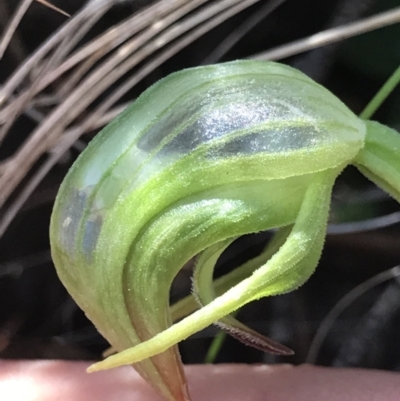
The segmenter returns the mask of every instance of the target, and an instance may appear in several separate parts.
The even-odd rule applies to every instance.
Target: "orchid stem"
[[[389,78],[381,88],[371,100],[360,114],[361,119],[370,119],[371,117],[387,98],[397,86],[400,82],[400,65]]]

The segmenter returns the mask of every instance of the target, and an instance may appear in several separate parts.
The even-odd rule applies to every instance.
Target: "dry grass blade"
[[[276,10],[280,6],[288,0],[272,0],[267,3],[259,10],[258,10],[249,18],[245,21],[236,29],[216,46],[214,50],[205,58],[201,64],[211,64],[216,62],[222,58],[236,43],[248,33],[256,26],[268,16]]]
[[[340,299],[327,315],[321,323],[314,337],[305,362],[315,365],[319,351],[328,333],[340,314],[351,304],[358,298],[371,289],[382,283],[395,278],[400,277],[400,266],[397,266],[378,274],[360,284]]]
[[[23,17],[31,4],[33,0],[22,0],[22,1],[16,12],[11,20],[2,37],[0,41],[0,60],[1,60],[11,40],[14,33]]]
[[[72,16],[63,10],[44,0],[35,0],[38,2],[44,5],[49,8],[54,10],[67,17],[71,17]]]
[[[34,63],[31,67],[37,69],[34,71],[27,69],[27,73],[30,72],[31,79],[32,83],[27,90],[15,97],[0,113],[0,119],[3,118],[4,123],[0,130],[0,144],[24,108],[29,107],[29,103],[40,90],[40,84],[52,69],[52,66],[57,65],[57,60],[62,60],[65,55],[65,49],[71,49],[82,37],[103,15],[105,10],[101,9],[88,15],[81,27],[80,25],[73,24],[72,28],[64,32],[65,38],[59,37],[61,43],[54,43],[55,50],[53,55],[49,56],[49,60],[44,59],[39,68]],[[38,59],[37,63],[42,60]],[[59,46],[56,48],[56,44]]]
[[[400,223],[400,212],[394,212],[386,215],[381,216],[360,221],[349,222],[345,223],[334,224],[328,225],[328,234],[337,235],[352,233],[356,233],[366,231],[370,231],[379,229],[387,227]]]
[[[48,62],[44,63],[40,75],[35,77],[33,84],[24,91],[11,103],[0,112],[0,120],[7,121],[0,131],[0,140],[2,140],[15,119],[19,111],[38,93],[68,70],[77,65],[79,61],[87,62],[90,57],[94,63],[93,53],[97,52],[97,57],[104,56],[113,50],[124,41],[146,29],[150,31],[150,38],[164,28],[168,24],[163,20],[178,9],[186,8],[183,0],[167,2],[168,7],[162,2],[156,4],[131,17],[127,22],[134,22],[130,24],[122,23],[112,28],[93,43],[85,48],[73,57],[75,63],[67,62],[59,68],[56,63],[64,53],[62,43],[76,33],[80,37],[81,27],[86,30],[105,13],[106,9],[99,9],[97,14],[94,8],[91,13],[79,15],[70,20],[69,29],[64,30],[63,35],[58,35],[58,41],[52,47],[41,52],[40,57],[32,57],[28,66],[21,66],[22,73],[16,73],[10,80],[3,90],[3,98],[10,95],[10,90],[14,90],[22,80],[44,57],[57,43],[58,47]],[[124,47],[117,52],[116,62],[130,54],[131,49]],[[189,11],[209,0],[194,0],[189,3]],[[142,43],[133,39],[132,47],[138,48]],[[152,25],[157,21],[157,27],[153,30]],[[97,79],[101,81],[101,70]],[[112,60],[110,66],[117,65]],[[79,16],[79,23],[75,23]],[[67,44],[67,50],[71,45]],[[71,41],[75,43],[75,38]],[[0,103],[2,96],[0,94]]]
[[[48,73],[43,79],[38,87],[38,91],[43,89],[67,72],[82,62],[96,54],[102,56],[115,49],[125,41],[153,23],[156,20],[159,27],[164,24],[163,18],[169,13],[177,9],[182,2],[173,1],[165,2],[165,1],[151,6],[140,12],[140,19],[135,15],[129,18],[118,25],[111,28],[100,36],[96,38],[71,55],[61,64]]]
[[[400,7],[398,7],[393,9],[359,21],[323,31],[304,39],[298,40],[282,46],[254,55],[248,58],[259,60],[278,60],[320,47],[371,31],[379,29],[383,27],[395,24],[400,22]]]
[[[72,18],[55,33],[44,42],[37,51],[30,56],[7,81],[4,86],[0,90],[0,106],[6,102],[16,89],[33,70],[47,56],[49,52],[57,46],[70,32],[74,32],[95,14],[99,13],[103,15],[112,7],[114,0],[101,0],[93,2],[90,2],[77,14]],[[7,111],[3,109],[0,113],[0,124],[7,116]]]

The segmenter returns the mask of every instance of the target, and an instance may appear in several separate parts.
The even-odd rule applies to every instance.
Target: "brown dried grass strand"
[[[111,8],[115,0],[101,0],[89,3],[79,12],[72,18],[67,21],[67,23],[60,27],[60,29],[46,40],[37,51],[33,53],[13,75],[9,78],[7,82],[0,90],[0,105],[3,104],[35,66],[39,64],[42,59],[57,45],[68,32],[76,30],[81,24],[84,24],[85,20],[90,17],[93,13],[101,10],[103,14]],[[2,120],[1,113],[0,115],[0,121]]]
[[[219,60],[232,48],[246,35],[253,29],[261,22],[271,14],[284,3],[288,0],[271,0],[259,9],[248,18],[238,27],[216,46],[212,52],[200,63],[203,65],[215,63]]]
[[[33,0],[22,0],[10,22],[8,26],[5,30],[0,41],[0,60],[1,60],[18,26],[26,12],[30,6]]]
[[[60,8],[59,8],[52,4],[44,0],[35,0],[38,2],[55,11],[56,11],[61,14],[67,17],[71,17],[71,15],[66,12]]]
[[[319,32],[306,38],[298,40],[292,42],[248,57],[248,58],[258,60],[278,60],[295,55],[323,46],[353,37],[361,34],[395,24],[400,22],[400,7],[396,7],[388,11],[380,13],[370,17],[351,23]]]

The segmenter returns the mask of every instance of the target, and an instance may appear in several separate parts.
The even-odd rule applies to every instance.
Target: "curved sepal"
[[[252,275],[186,318],[152,338],[130,349],[124,351],[90,367],[88,371],[93,371],[111,368],[140,361],[160,353],[198,331],[204,328],[236,310],[247,303],[264,296],[280,294],[294,289],[307,280],[314,270],[320,256],[324,240],[329,210],[331,191],[334,181],[340,170],[329,170],[316,175],[305,194],[298,216],[291,232],[286,241],[279,250],[267,263],[256,270]]]

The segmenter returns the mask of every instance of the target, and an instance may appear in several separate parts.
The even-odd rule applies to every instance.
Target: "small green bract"
[[[100,132],[74,164],[61,186],[53,211],[50,234],[53,258],[60,278],[78,304],[118,353],[94,365],[91,370],[106,369],[129,363],[169,401],[181,401],[190,399],[176,343],[213,323],[218,324],[234,336],[261,349],[289,355],[290,349],[253,331],[230,316],[232,312],[253,300],[290,291],[304,283],[314,271],[320,257],[325,235],[333,183],[345,166],[353,163],[368,177],[400,201],[400,139],[398,133],[378,123],[361,120],[330,92],[293,68],[272,62],[239,61],[185,70],[166,77],[147,90],[123,113]],[[276,235],[261,255],[213,283],[213,268],[223,250],[240,235],[276,228]],[[172,281],[184,264],[197,255],[193,290],[198,306],[189,297],[170,309],[169,294]],[[186,317],[173,325],[173,319],[181,318]]]

